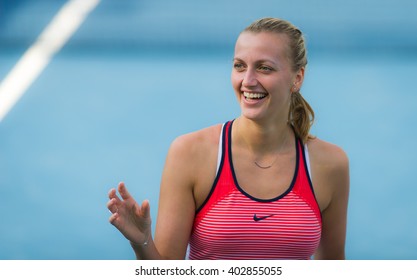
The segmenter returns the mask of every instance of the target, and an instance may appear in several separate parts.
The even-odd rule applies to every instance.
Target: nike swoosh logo
[[[256,223],[257,222],[261,220],[263,220],[270,217],[274,216],[273,214],[269,215],[263,216],[258,217],[256,214],[254,214],[253,219]]]

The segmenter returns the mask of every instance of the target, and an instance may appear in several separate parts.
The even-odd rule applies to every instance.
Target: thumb
[[[150,205],[148,200],[144,200],[142,203],[141,208],[141,212],[143,217],[146,218],[150,218]]]

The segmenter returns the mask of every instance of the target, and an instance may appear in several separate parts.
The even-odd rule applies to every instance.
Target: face
[[[275,122],[279,120],[287,121],[290,103],[291,90],[295,87],[300,88],[303,80],[304,72],[304,68],[297,72],[294,72],[288,54],[288,40],[287,35],[267,32],[256,33],[248,32],[243,32],[239,37],[236,43],[231,79],[234,90],[241,108],[242,116],[254,120],[261,121],[270,120]]]

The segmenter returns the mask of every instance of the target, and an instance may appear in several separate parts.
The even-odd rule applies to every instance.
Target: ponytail
[[[303,143],[306,143],[308,139],[313,139],[314,137],[308,133],[313,124],[315,115],[313,110],[309,103],[304,99],[299,91],[291,93],[291,98],[289,114],[288,118],[289,122],[293,127],[297,136],[301,139]]]

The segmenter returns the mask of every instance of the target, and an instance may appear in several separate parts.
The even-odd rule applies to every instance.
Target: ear
[[[304,78],[305,67],[301,67],[296,73],[294,78],[293,87],[297,88],[298,90],[299,91],[302,86]]]

